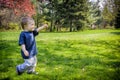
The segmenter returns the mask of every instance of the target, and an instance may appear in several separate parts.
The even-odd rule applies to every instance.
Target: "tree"
[[[9,28],[9,27],[8,23],[12,21],[17,21],[19,17],[24,16],[31,16],[35,14],[36,13],[35,10],[34,6],[31,2],[30,0],[0,0],[0,27]]]
[[[115,28],[120,28],[120,0],[115,0],[114,5],[115,3],[115,7],[117,12],[116,11],[115,22]]]
[[[84,26],[84,22],[86,18],[85,15],[86,17],[86,12],[87,8],[86,10],[86,4],[87,0],[63,0],[62,6],[63,7],[59,6],[61,8],[57,8],[57,12],[61,14],[59,14],[60,17],[58,18],[62,18],[63,24],[65,26],[69,26],[69,31],[72,32],[74,30],[78,30],[83,28]]]
[[[107,24],[110,24],[115,18],[113,14],[115,13],[112,13],[109,9],[107,5],[105,5],[103,10],[102,13],[102,14],[104,25],[103,24],[104,28],[105,28]]]
[[[88,5],[89,10],[87,16],[87,18],[88,22],[92,29],[92,26],[99,25],[100,25],[101,21],[102,23],[102,18],[101,14],[100,5],[99,6],[100,1],[98,0],[95,2],[89,2]],[[93,28],[95,28],[94,26]]]
[[[70,32],[74,30],[78,30],[82,29],[85,23],[86,16],[87,8],[86,10],[87,5],[86,4],[87,0],[48,0],[50,1],[46,0],[48,1],[45,9],[47,9],[47,13],[45,13],[46,19],[47,20],[51,23],[50,27],[50,31],[54,31],[54,30],[58,31],[62,29],[60,28],[63,27],[68,28],[69,26],[69,30]]]
[[[16,15],[24,15],[22,14],[26,15],[31,16],[36,13],[35,12],[34,6],[35,5],[31,4],[30,0],[0,0],[0,9],[8,8],[13,10]]]
[[[120,0],[105,0],[104,3],[106,3],[102,6],[104,6],[104,8],[102,12],[103,20],[107,21],[109,24],[114,24],[115,22],[115,28],[120,28],[120,22],[119,24],[120,14]]]

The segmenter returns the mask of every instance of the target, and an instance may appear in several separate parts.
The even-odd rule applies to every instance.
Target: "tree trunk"
[[[38,14],[37,12],[36,24],[37,28],[40,26],[37,24],[39,24],[38,21]]]
[[[51,33],[53,31],[52,26],[53,28],[53,19],[51,19],[50,31]]]
[[[2,25],[1,20],[0,22],[0,28]]]
[[[70,28],[70,32],[72,32],[72,20],[69,21]]]
[[[51,12],[51,21],[50,32],[54,31],[53,30],[53,5],[52,8],[50,12]]]

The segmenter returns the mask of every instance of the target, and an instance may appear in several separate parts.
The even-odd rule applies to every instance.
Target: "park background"
[[[0,0],[0,55],[1,53],[0,60],[0,79],[3,80],[60,80],[120,80],[120,43],[120,0]],[[47,23],[49,27],[46,29],[42,30],[36,38],[38,51],[38,65],[36,70],[39,72],[39,75],[29,75],[25,73],[19,77],[16,73],[16,65],[22,63],[23,61],[20,54],[20,47],[18,44],[19,35],[22,30],[20,23],[21,18],[26,16],[32,17],[35,21],[37,27],[39,27],[45,23]]]

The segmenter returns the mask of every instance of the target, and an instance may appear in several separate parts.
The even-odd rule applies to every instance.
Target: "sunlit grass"
[[[23,60],[20,55],[20,48],[18,45],[19,32],[0,32],[0,37],[1,35],[0,42],[0,50],[1,54],[0,67],[0,79],[21,80],[119,80],[120,78],[119,76],[120,72],[120,48],[119,50],[120,44],[120,30],[89,30],[91,31],[75,32],[71,32],[73,33],[68,32],[62,33],[39,33],[39,36],[36,37],[38,52],[39,52],[37,56],[38,60],[38,64],[36,69],[39,73],[39,75],[29,75],[25,73],[23,75],[19,76],[16,75],[15,66],[23,62]]]

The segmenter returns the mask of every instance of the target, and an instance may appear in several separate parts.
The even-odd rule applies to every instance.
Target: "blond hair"
[[[23,17],[21,20],[21,25],[23,30],[25,28],[25,24],[26,26],[30,20],[34,21],[32,18],[28,17]]]

